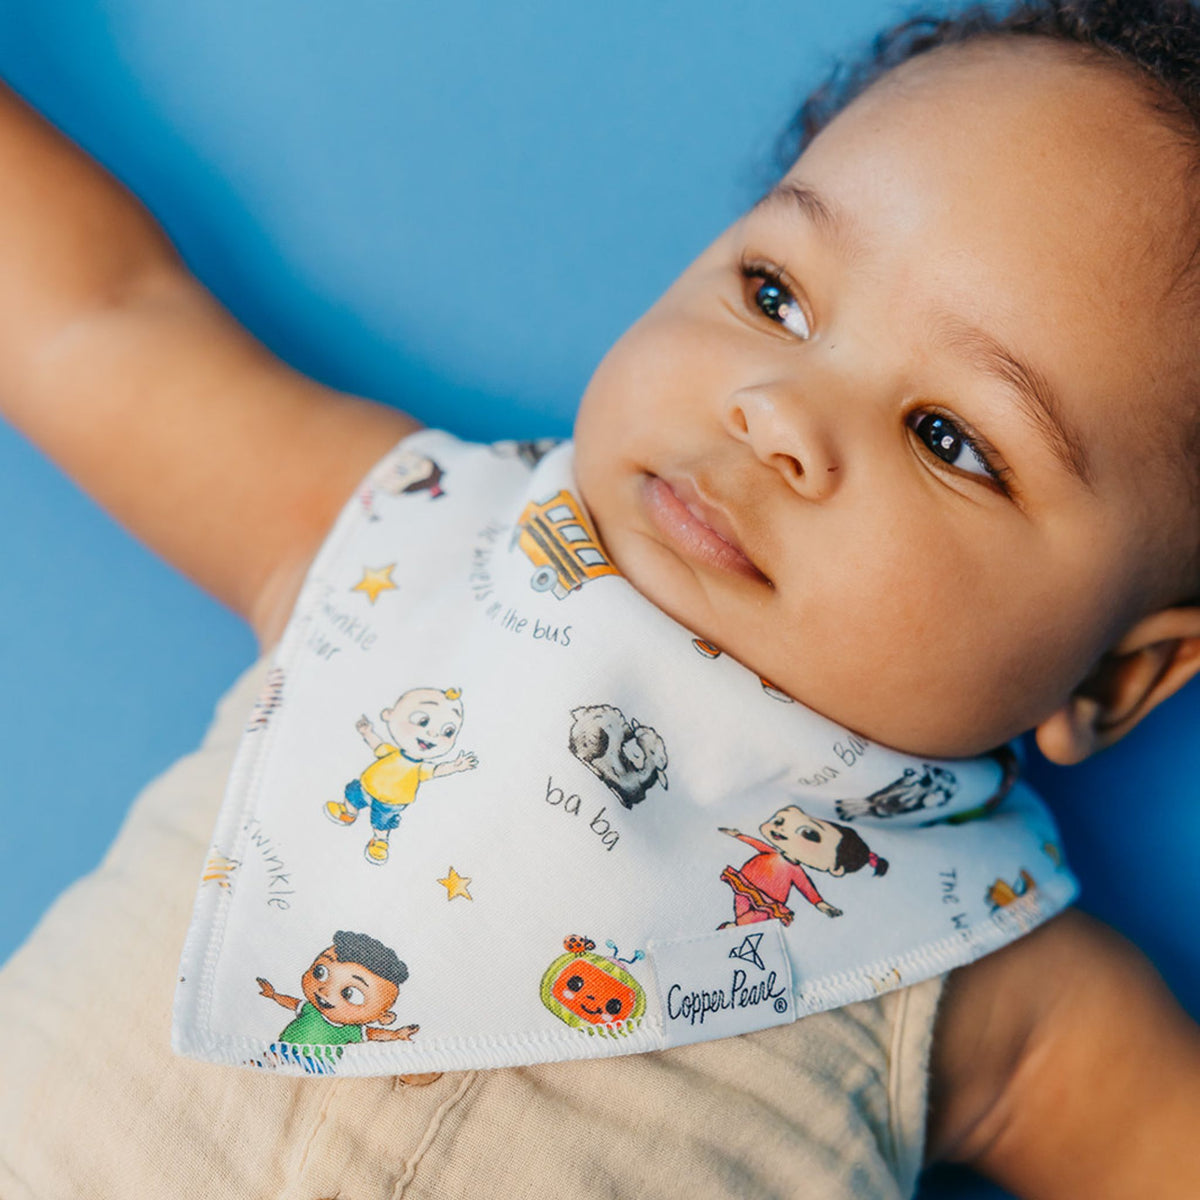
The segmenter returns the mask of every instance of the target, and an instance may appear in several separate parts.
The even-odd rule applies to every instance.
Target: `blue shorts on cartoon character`
[[[860,816],[889,817],[947,804],[954,797],[958,786],[955,773],[943,768],[924,763],[920,772],[913,768],[906,768],[902,776],[865,798],[837,800],[836,807],[839,817],[844,820],[852,820]]]
[[[381,737],[365,714],[356,723],[356,729],[374,755],[374,762],[344,788],[344,800],[326,802],[322,810],[332,822],[342,825],[354,824],[362,808],[370,806],[372,834],[363,853],[370,864],[381,865],[389,859],[389,835],[399,824],[404,808],[415,801],[420,785],[435,778],[476,768],[478,761],[474,753],[462,752],[450,762],[431,762],[452,750],[462,725],[463,710],[458,689],[414,688],[402,694],[393,707],[380,712],[391,740]]]
[[[356,779],[345,785],[344,794],[346,803],[357,810],[370,805],[370,823],[372,828],[380,832],[389,833],[400,824],[405,805],[387,803],[367,793],[362,786],[361,779]]]
[[[653,786],[660,785],[664,791],[668,789],[666,769],[668,760],[665,743],[656,730],[633,719],[628,721],[620,710],[610,705],[591,705],[572,709],[573,721],[569,736],[569,748],[572,754],[608,786],[627,810],[642,801]]]

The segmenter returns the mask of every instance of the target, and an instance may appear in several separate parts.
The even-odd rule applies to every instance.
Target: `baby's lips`
[[[692,481],[686,476],[670,479],[652,476],[647,479],[644,492],[650,518],[668,538],[682,548],[684,554],[738,573],[769,582],[768,578],[744,549],[731,519],[721,507],[704,499]]]

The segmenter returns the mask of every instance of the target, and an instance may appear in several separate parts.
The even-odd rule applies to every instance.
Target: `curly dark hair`
[[[1191,151],[1192,203],[1184,222],[1200,230],[1200,0],[1018,0],[1006,6],[975,4],[942,15],[924,14],[911,17],[877,35],[860,58],[838,64],[827,79],[809,94],[776,142],[777,173],[783,175],[818,134],[834,117],[891,70],[930,51],[987,39],[1041,39],[1079,50],[1083,61],[1112,65],[1141,87],[1147,104]],[[1192,396],[1194,413],[1181,434],[1181,451],[1194,503],[1200,508],[1200,397]],[[1194,298],[1200,296],[1200,231],[1174,280]],[[1185,602],[1200,603],[1200,537],[1188,568],[1193,584]]]
[[[856,61],[839,64],[827,80],[810,93],[777,142],[777,162],[785,171],[832,118],[889,71],[929,51],[988,38],[1040,38],[1078,47],[1097,61],[1108,61],[1142,84],[1152,105],[1176,130],[1194,144],[1200,161],[1200,6],[1188,0],[1022,0],[1005,8],[977,4],[946,15],[921,14],[910,18],[875,36],[866,54]]]

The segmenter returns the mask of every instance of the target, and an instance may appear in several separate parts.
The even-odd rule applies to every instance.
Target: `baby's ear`
[[[396,1019],[395,1011],[389,1010],[381,1014],[377,1019],[378,1023],[386,1025],[393,1023]]]
[[[1035,730],[1038,747],[1049,760],[1064,766],[1076,763],[1118,741],[1155,708],[1200,672],[1200,605],[1161,610],[1139,621],[1101,660],[1065,703]]]

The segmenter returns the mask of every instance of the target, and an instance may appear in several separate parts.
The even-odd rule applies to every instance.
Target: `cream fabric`
[[[922,1153],[928,1053],[940,979],[744,1037],[630,1057],[445,1075],[425,1087],[390,1078],[300,1079],[198,1063],[172,1055],[167,1042],[176,967],[195,884],[236,744],[268,669],[264,661],[248,672],[224,700],[204,745],[144,790],[102,867],[67,891],[0,975],[0,1010],[9,1015],[9,1032],[0,1065],[0,1196],[7,1200],[199,1200],[278,1197],[282,1200],[448,1200],[459,1197],[739,1197],[804,1197],[808,1200],[905,1197],[911,1193]]]

